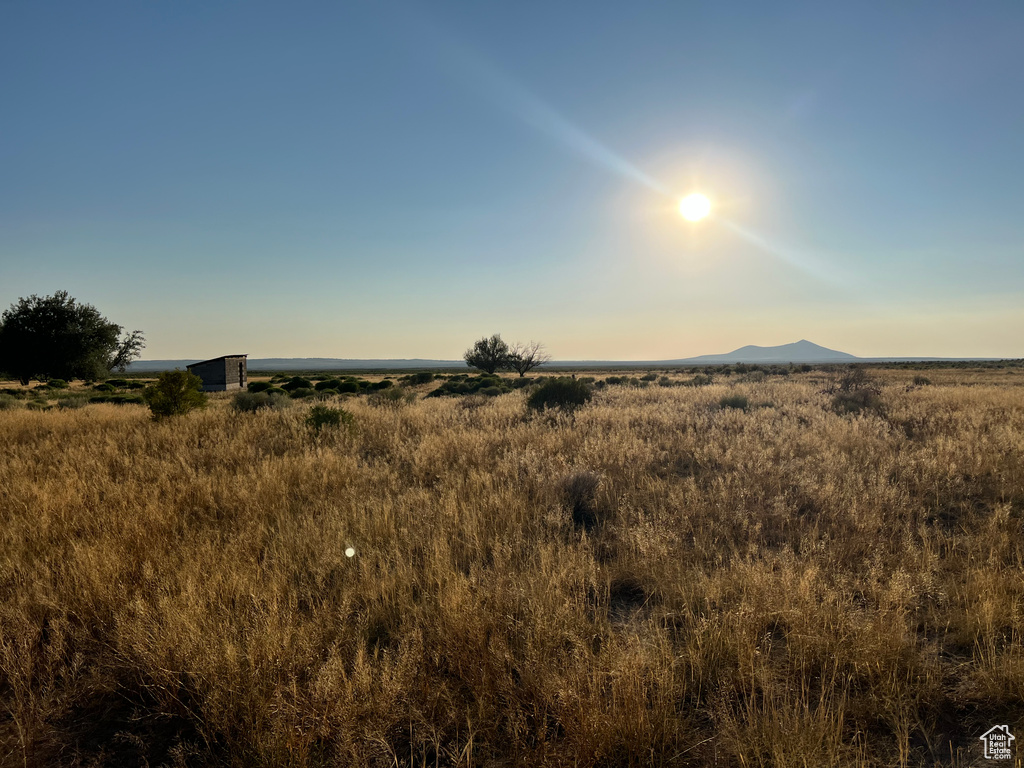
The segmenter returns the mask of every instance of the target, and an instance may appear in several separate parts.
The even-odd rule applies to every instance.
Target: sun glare
[[[681,200],[679,206],[680,214],[689,221],[694,222],[700,221],[709,215],[711,207],[711,203],[707,197],[698,193],[694,193],[689,195]]]

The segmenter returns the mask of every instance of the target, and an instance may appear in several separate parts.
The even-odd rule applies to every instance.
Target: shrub
[[[573,378],[563,377],[550,379],[536,389],[529,397],[527,403],[530,408],[537,410],[541,410],[549,408],[560,408],[568,411],[572,411],[590,401],[592,394],[590,386]]]
[[[264,391],[269,395],[278,394],[287,396],[289,393],[282,388],[278,387],[271,387]]]
[[[232,399],[232,407],[235,411],[250,413],[269,408],[279,409],[287,406],[290,402],[288,396],[284,393],[270,393],[264,392],[237,392]]]
[[[391,387],[373,393],[369,398],[369,403],[374,406],[396,407],[410,403],[415,399],[414,393],[408,392],[400,387]]]
[[[429,393],[428,397],[453,396],[482,394],[494,395],[506,393],[523,386],[527,386],[532,383],[527,379],[506,380],[496,375],[485,374],[478,376],[455,376],[444,382],[436,389]]]
[[[256,381],[254,382],[250,382],[247,386],[247,391],[251,393],[258,393],[265,392],[273,387],[269,382],[263,381]]]
[[[931,383],[930,379],[923,375],[914,375],[913,382],[914,385],[921,386],[930,385]]]
[[[132,381],[127,384],[126,388],[130,390],[141,390],[145,388],[148,384],[142,382],[136,381]]]
[[[749,406],[748,398],[744,395],[740,394],[724,395],[719,401],[720,408],[732,408],[746,411]]]
[[[112,385],[108,383],[102,383],[94,386],[93,389],[99,392],[113,392],[117,389]]]
[[[564,507],[569,511],[573,524],[577,527],[589,531],[596,527],[600,521],[598,513],[597,493],[601,480],[600,476],[590,471],[577,471],[562,478],[558,484],[558,491]]]
[[[18,399],[8,394],[0,394],[0,411],[11,410],[17,407],[19,403]]]
[[[656,381],[658,379],[658,375],[654,372],[650,372],[641,377],[641,381],[650,382]]]
[[[407,383],[414,386],[433,382],[436,375],[428,371],[423,372],[417,372],[406,377]]]
[[[207,395],[201,390],[202,382],[199,377],[187,371],[175,370],[162,373],[155,382],[144,390],[143,399],[150,409],[154,419],[158,420],[166,417],[183,415],[195,409],[205,408],[207,404]]]
[[[293,392],[299,389],[312,389],[313,384],[309,379],[298,376],[294,376],[281,386],[285,391]]]
[[[382,390],[387,389],[393,386],[393,382],[388,379],[384,379],[378,382],[370,384],[368,388],[373,391],[378,391]]]
[[[30,410],[37,410],[42,411],[49,410],[51,406],[50,406],[44,401],[31,401],[26,404],[26,408]]]
[[[57,402],[57,407],[62,410],[77,409],[83,407],[87,404],[87,400],[85,398],[77,397],[61,398]]]
[[[65,389],[69,386],[67,381],[58,378],[54,378],[47,381],[46,386],[51,389]]]
[[[342,381],[337,388],[339,393],[358,393],[360,390],[359,384],[354,381]]]
[[[103,403],[123,405],[130,404],[144,404],[145,402],[142,396],[121,393],[119,394],[112,394],[96,395],[89,398],[88,403]]]
[[[713,383],[713,379],[711,375],[703,374],[698,374],[683,384],[686,386],[692,386],[694,387],[707,386]]]
[[[335,378],[333,379],[326,379],[319,382],[315,385],[315,390],[320,391],[331,389],[332,390],[338,390],[343,382],[340,380]]]
[[[354,416],[345,410],[318,405],[311,409],[305,420],[306,425],[312,428],[314,432],[319,433],[324,427],[337,428],[344,426],[353,428],[355,424]]]
[[[310,387],[301,387],[290,390],[290,396],[294,399],[300,399],[312,396],[317,392]]]
[[[126,379],[109,379],[105,382],[115,388],[126,388],[129,383]]]
[[[854,415],[867,411],[881,413],[882,407],[881,397],[876,390],[869,388],[863,388],[850,391],[841,391],[834,396],[831,403],[834,411],[841,415],[849,414]]]

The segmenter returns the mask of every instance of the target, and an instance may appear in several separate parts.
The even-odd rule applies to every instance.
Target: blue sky
[[[561,359],[666,359],[805,339],[860,355],[1024,356],[1024,5],[1017,3],[804,3],[6,3],[0,4],[0,304],[64,289],[148,338],[147,358],[201,358],[240,350],[256,356],[457,357],[476,337],[500,331],[507,340],[541,340]],[[692,225],[675,212],[679,197],[697,191],[713,200],[713,217]]]

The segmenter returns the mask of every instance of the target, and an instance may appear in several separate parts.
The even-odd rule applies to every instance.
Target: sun
[[[710,200],[705,196],[698,193],[694,193],[689,195],[681,200],[679,206],[680,214],[689,221],[694,222],[700,221],[709,215],[711,207]]]

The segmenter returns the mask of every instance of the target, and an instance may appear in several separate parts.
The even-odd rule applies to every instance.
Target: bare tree
[[[527,344],[517,343],[512,346],[508,354],[508,367],[517,372],[523,378],[527,372],[551,360],[551,356],[546,352],[542,343],[532,341]]]

